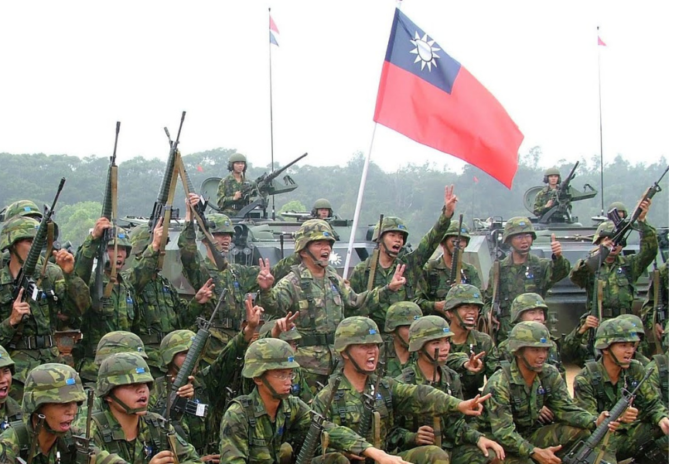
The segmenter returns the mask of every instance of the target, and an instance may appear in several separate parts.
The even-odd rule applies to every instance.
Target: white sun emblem
[[[329,260],[330,264],[334,265],[340,265],[342,261],[341,258],[341,256],[336,253],[333,250],[330,255]]]
[[[441,57],[436,52],[442,50],[435,46],[435,41],[428,38],[427,33],[421,38],[416,30],[414,39],[409,41],[417,47],[410,51],[411,54],[417,54],[414,63],[421,62],[421,71],[427,66],[429,71],[431,71],[433,66],[437,67],[437,62],[434,60]]]

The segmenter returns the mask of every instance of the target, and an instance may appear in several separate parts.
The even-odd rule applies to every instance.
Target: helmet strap
[[[521,359],[526,368],[531,371],[536,372],[542,372],[543,368],[543,366],[539,368],[536,368],[530,365],[526,358],[522,355],[516,357],[519,359]]]
[[[114,395],[112,389],[107,396],[111,398],[114,402],[121,406],[128,415],[133,415],[139,412],[143,412],[147,411],[147,406],[139,408],[132,408],[128,406],[119,399]]]
[[[628,363],[624,363],[620,362],[611,349],[611,345],[610,345],[607,351],[609,352],[611,360],[617,365],[620,367],[624,369],[629,367],[630,365],[630,359]]]
[[[476,327],[476,323],[470,326],[466,325],[464,321],[461,317],[458,311],[458,308],[454,308],[453,311],[458,321],[459,326],[463,329],[468,331],[472,330]]]
[[[373,373],[372,371],[367,371],[359,367],[357,363],[356,363],[351,355],[349,349],[348,351],[348,347],[345,352],[348,358],[351,362],[357,372],[364,375],[369,375]]]
[[[14,244],[9,248],[10,253],[15,256],[18,261],[20,266],[23,266],[25,262],[24,259],[21,258],[17,252],[15,247]]]
[[[401,345],[407,349],[408,349],[409,345],[401,336],[398,331],[398,326],[397,329],[394,333],[395,336],[398,341]]]
[[[382,239],[382,237],[381,236],[378,242],[378,246],[382,245],[383,250],[390,258],[395,259],[396,259],[399,253],[387,249]]]
[[[425,349],[425,347],[422,347],[419,351],[420,353],[424,355],[424,356],[430,364],[436,367],[436,368],[442,365],[442,364],[438,359],[434,359]]]
[[[281,400],[287,399],[291,394],[291,393],[284,394],[280,394],[275,391],[275,390],[266,379],[265,375],[262,375],[261,378],[262,383],[268,388],[271,394],[271,395],[274,399]]]
[[[314,263],[316,265],[320,267],[324,268],[328,267],[328,262],[324,263],[316,258],[307,246],[304,250],[310,257]]]

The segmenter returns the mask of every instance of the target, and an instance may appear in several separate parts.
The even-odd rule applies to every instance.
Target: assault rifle
[[[657,354],[663,354],[662,344],[660,342],[656,326],[658,324],[664,327],[664,323],[667,317],[662,294],[661,277],[660,272],[657,266],[656,262],[653,262],[654,268],[651,274],[652,274],[651,281],[653,293],[652,297],[654,308],[653,306],[652,325],[652,340],[654,343]]]
[[[207,412],[207,405],[203,405],[178,396],[177,392],[179,388],[188,382],[188,378],[193,372],[202,354],[210,335],[209,329],[221,305],[225,300],[227,290],[225,287],[219,297],[218,302],[209,320],[198,318],[199,330],[194,338],[183,363],[175,379],[172,383],[167,402],[164,410],[161,414],[168,419],[173,416],[172,420],[180,420],[184,413],[189,413],[201,417],[205,416]]]
[[[116,164],[116,156],[117,146],[120,129],[120,121],[117,121],[114,148],[107,173],[101,216],[107,218],[111,221],[112,227],[103,231],[101,238],[99,240],[95,271],[96,278],[90,287],[90,294],[92,302],[92,308],[100,314],[103,304],[103,299],[109,299],[113,288],[114,283],[117,278],[117,271],[116,267],[112,262],[111,269],[110,282],[104,290],[102,279],[104,272],[105,263],[108,258],[107,251],[109,241],[115,238],[115,219],[117,214],[118,168]],[[117,253],[117,240],[114,240],[114,258]]]
[[[435,438],[434,442],[435,446],[442,447],[442,430],[441,417],[436,414],[433,414],[433,426],[432,426]],[[435,368],[433,372],[432,385],[435,388],[437,372],[438,366],[439,364],[435,364]],[[439,363],[440,348],[436,348],[434,354],[434,359]],[[460,218],[461,221],[461,215]]]
[[[88,397],[87,406],[87,412],[85,430],[84,435],[73,435],[77,451],[76,464],[95,464],[96,460],[96,453],[94,449],[90,444],[90,432],[94,399],[94,389],[88,389],[87,392]]]
[[[650,375],[655,368],[650,368],[645,375],[633,391],[623,390],[623,395],[612,408],[608,416],[586,440],[577,442],[570,451],[562,458],[562,464],[595,464],[599,458],[598,454],[595,450],[601,443],[604,437],[609,431],[609,423],[617,421],[620,417],[630,405],[642,385]],[[600,464],[607,464],[605,460],[600,460]]]
[[[377,267],[380,255],[380,247],[381,241],[380,237],[382,233],[382,228],[384,215],[380,213],[380,217],[378,227],[373,233],[377,233],[378,234],[376,242],[377,242],[377,246],[373,249],[370,264],[367,287],[367,292],[371,291],[374,285],[374,281]]]
[[[259,177],[252,183],[245,183],[241,190],[242,198],[248,197],[254,190],[258,190],[259,194],[272,194],[271,188],[273,180],[290,167],[295,164],[308,155],[308,153],[305,153],[277,170],[272,172],[269,174],[265,173]]]
[[[452,256],[452,266],[450,271],[450,275],[447,283],[451,286],[455,285],[461,282],[461,272],[462,266],[461,261],[462,257],[461,254],[462,250],[461,243],[461,234],[463,218],[463,214],[460,214],[459,219],[457,239],[454,245]]]
[[[363,393],[363,412],[360,419],[358,430],[358,435],[368,440],[371,426],[374,431],[373,442],[374,448],[381,449],[380,427],[381,417],[376,407],[376,400],[381,396],[379,392],[381,382],[385,369],[385,362],[380,355],[379,365],[377,371],[376,380],[372,387],[372,391],[370,395],[367,391]],[[373,461],[370,459],[365,459],[366,464]]]
[[[500,261],[498,258],[498,241],[496,236],[495,246],[496,250],[495,254],[496,258],[493,264],[492,287],[492,296],[491,305],[488,312],[487,317],[488,332],[492,339],[495,345],[497,341],[497,333],[500,328],[500,320],[502,312],[500,305],[499,299]],[[497,327],[494,321],[494,315],[497,322]]]
[[[600,272],[602,264],[610,253],[610,249],[600,244],[599,247],[591,252],[590,256],[586,261],[587,265],[595,274],[594,278],[593,301],[590,315],[598,318],[601,324],[602,310],[601,308],[603,300],[603,282],[600,278]],[[593,328],[589,328],[588,333],[588,338],[587,349],[588,353],[587,358],[588,361],[595,361],[595,334],[596,330]]]
[[[297,457],[297,463],[302,464],[310,464],[314,456],[317,445],[319,441],[319,438],[325,427],[325,424],[328,420],[329,414],[331,410],[331,406],[338,389],[340,382],[340,378],[335,378],[328,381],[333,382],[328,400],[322,413],[317,412],[312,410],[312,419],[309,430],[304,441],[301,449]]]
[[[579,160],[575,164],[570,173],[555,190],[555,194],[553,198],[553,203],[551,207],[541,218],[538,222],[547,223],[553,215],[560,212],[565,216],[569,209],[570,204],[572,200],[572,195],[570,191],[570,181],[574,179],[576,170],[579,164]]]
[[[19,291],[23,289],[23,300],[25,301],[29,298],[36,301],[39,291],[35,281],[33,279],[40,255],[41,251],[47,240],[49,222],[53,225],[52,219],[57,201],[65,183],[65,178],[61,178],[58,189],[50,208],[44,205],[44,214],[32,243],[31,247],[25,260],[13,283],[14,291],[14,298],[18,295]],[[22,318],[24,321],[29,316],[25,314]],[[48,260],[49,256],[44,258]]]

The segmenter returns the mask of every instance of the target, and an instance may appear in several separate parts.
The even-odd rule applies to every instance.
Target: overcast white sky
[[[270,162],[268,6],[281,33],[279,48],[272,47],[275,160],[283,163],[307,151],[307,164],[342,164],[357,151],[368,151],[374,127],[372,119],[375,99],[395,4],[392,0],[360,0],[345,2],[287,0],[283,1],[133,2],[0,2],[0,46],[2,62],[0,93],[0,152],[109,156],[112,149],[115,120],[123,121],[118,153],[122,160],[138,156],[166,158],[167,147],[162,127],[175,131],[182,109],[188,112],[180,143],[183,154],[221,147],[239,149],[258,165]],[[693,44],[696,34],[682,6],[663,2],[558,2],[406,0],[401,9],[445,50],[465,66],[498,98],[525,135],[520,153],[540,145],[545,167],[561,159],[574,160],[599,153],[597,25],[607,47],[601,49],[602,98],[605,160],[620,153],[632,161],[656,162],[662,154],[670,160],[680,153],[693,152],[693,118],[678,116],[694,104]],[[464,162],[418,144],[379,125],[371,157],[390,172],[405,163],[428,161],[457,170]]]

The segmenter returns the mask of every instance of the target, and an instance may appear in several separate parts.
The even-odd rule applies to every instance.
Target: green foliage
[[[290,211],[299,212],[303,212],[308,211],[304,205],[299,201],[297,200],[293,200],[287,203],[286,203],[280,208],[280,212],[286,212]]]
[[[60,227],[60,238],[63,243],[70,241],[75,249],[84,241],[89,230],[93,227],[96,221],[100,216],[102,207],[101,203],[90,201],[86,201],[70,205],[66,205],[59,209],[56,216],[56,221]]]

